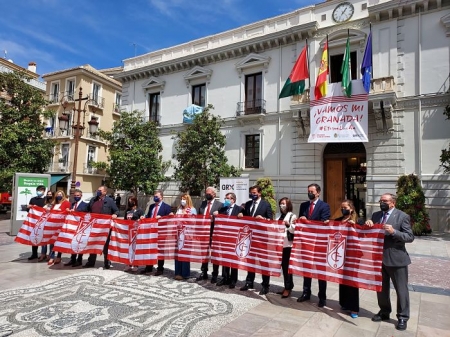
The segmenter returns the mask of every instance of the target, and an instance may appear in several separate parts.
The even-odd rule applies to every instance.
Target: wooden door
[[[323,200],[327,202],[330,206],[331,214],[331,219],[341,216],[340,207],[341,203],[345,198],[345,168],[344,159],[325,159],[325,174],[324,189],[325,195],[323,195]]]

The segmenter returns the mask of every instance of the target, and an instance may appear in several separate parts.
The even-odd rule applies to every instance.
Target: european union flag
[[[371,80],[372,74],[372,41],[371,30],[370,32],[367,41],[364,55],[363,60],[361,66],[362,81],[366,92],[369,93],[370,91]]]

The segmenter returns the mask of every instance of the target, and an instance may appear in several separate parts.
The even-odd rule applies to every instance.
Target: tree
[[[240,176],[240,170],[232,165],[228,165],[228,161],[224,149],[226,142],[226,137],[219,131],[223,121],[220,116],[215,116],[208,111],[214,108],[211,104],[202,111],[194,117],[192,124],[188,124],[185,130],[177,133],[175,137],[175,153],[172,157],[177,160],[173,177],[176,180],[180,181],[180,191],[185,192],[189,192],[194,195],[198,195],[209,186],[217,186],[221,177],[235,177]]]
[[[112,131],[99,130],[100,137],[108,142],[109,146],[109,152],[108,159],[110,162],[106,168],[110,178],[111,186],[115,188],[129,191],[132,190],[136,193],[140,190],[146,193],[152,193],[156,190],[159,183],[165,179],[164,174],[170,164],[169,162],[163,162],[161,154],[162,144],[158,137],[158,131],[156,122],[144,122],[143,113],[138,111],[130,112],[122,111],[120,120],[114,122]],[[104,163],[97,163],[93,166],[99,167],[99,166],[105,167]]]
[[[12,72],[0,72],[0,114],[0,187],[7,190],[12,190],[12,182],[14,173],[18,172],[37,173],[44,173],[47,169],[49,163],[53,155],[53,148],[56,143],[52,140],[43,138],[44,130],[44,125],[42,121],[42,117],[48,118],[55,112],[43,110],[47,103],[41,91],[25,82],[31,79],[22,73]]]
[[[260,186],[262,190],[261,193],[261,198],[269,202],[271,206],[274,216],[277,210],[277,203],[275,199],[275,193],[274,189],[273,184],[270,178],[263,177],[265,178],[260,178],[256,181],[256,185]]]
[[[441,166],[444,167],[444,172],[446,173],[450,173],[450,144],[448,150],[447,149],[443,149],[442,152],[441,157],[440,155]],[[447,120],[450,120],[450,105],[447,105],[443,113],[445,114]]]
[[[410,216],[412,229],[415,235],[421,235],[431,233],[431,228],[429,223],[430,219],[427,211],[425,207],[425,197],[420,183],[420,179],[414,174],[400,176],[397,182],[397,198],[396,207],[406,213]]]

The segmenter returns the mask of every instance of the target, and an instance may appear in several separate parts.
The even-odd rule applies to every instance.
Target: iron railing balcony
[[[47,167],[47,172],[54,172],[71,173],[72,169],[72,162],[67,161],[65,162],[54,162],[50,163]]]
[[[102,97],[93,93],[91,93],[88,95],[89,99],[88,104],[96,107],[102,109],[104,108],[105,98]]]
[[[266,113],[266,101],[262,99],[257,99],[255,100],[249,100],[242,102],[238,102],[237,104],[237,108],[236,115],[239,116],[247,115],[264,114]]]

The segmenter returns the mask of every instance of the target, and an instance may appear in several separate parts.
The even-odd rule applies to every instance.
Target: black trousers
[[[82,261],[83,255],[84,254],[78,254],[78,258],[77,259],[77,254],[72,254],[71,256],[71,260],[72,262],[76,262],[78,260],[80,262]]]
[[[319,290],[318,296],[320,300],[326,300],[326,294],[327,282],[323,280],[318,280]],[[311,288],[312,278],[304,277],[303,288],[303,293],[310,295],[311,293]]]
[[[212,275],[213,277],[217,277],[219,272],[219,265],[215,264],[213,264],[213,270]],[[201,268],[201,272],[205,274],[207,274],[208,270],[208,263],[206,262],[207,263],[202,263]]]
[[[346,285],[340,284],[339,287],[339,302],[340,306],[353,312],[359,312],[359,288],[354,287]]]
[[[382,264],[382,291],[377,293],[378,305],[379,305],[381,314],[389,315],[392,311],[390,297],[390,280],[392,280],[397,296],[397,318],[408,320],[410,315],[410,305],[408,285],[408,266],[398,267],[389,267]]]
[[[109,247],[111,232],[111,230],[110,229],[107,239],[103,248],[104,263],[106,266],[109,262],[109,260],[107,258],[108,251]],[[88,263],[91,264],[95,264],[97,256],[96,254],[90,254],[88,259]]]
[[[32,254],[33,258],[35,255],[37,258],[38,254],[38,250],[39,246],[32,246]]]
[[[247,275],[246,279],[246,283],[248,283],[252,285],[254,282],[255,277],[255,273],[253,272],[248,272]],[[270,276],[266,275],[262,275],[262,283],[261,283],[263,287],[269,287],[270,283]]]
[[[233,283],[236,284],[238,280],[238,269],[234,268],[226,267],[222,267],[222,276],[225,280],[229,280]],[[231,269],[231,273],[230,271]]]
[[[291,254],[292,247],[284,247],[282,253],[282,267],[284,282],[284,288],[287,290],[291,290],[294,288],[293,279],[293,275],[288,273],[290,256]]]

